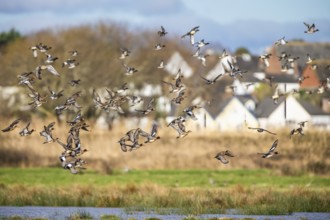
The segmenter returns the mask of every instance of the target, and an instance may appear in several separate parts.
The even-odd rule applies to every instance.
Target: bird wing
[[[127,152],[127,148],[125,143],[120,143],[121,149],[123,152]]]
[[[33,50],[33,57],[36,58],[38,54],[37,51],[38,50]]]
[[[226,150],[225,153],[226,156],[235,157],[234,153],[232,151]]]
[[[152,109],[153,107],[154,102],[154,98],[152,98],[148,104],[147,109]]]
[[[278,139],[276,140],[275,140],[270,149],[269,152],[274,152],[276,148],[278,143]]]
[[[60,75],[55,69],[52,65],[47,65],[47,68],[46,69],[52,74],[56,76],[60,76]]]
[[[214,82],[223,75],[221,72],[220,74],[216,76],[213,80]]]
[[[65,150],[69,150],[68,149],[67,145],[62,142],[58,139],[56,139],[57,143],[61,145]]]
[[[11,123],[10,126],[11,127],[15,126],[16,125],[20,122],[21,119],[17,119]]]
[[[158,128],[157,123],[153,123],[151,131],[151,134],[149,134],[153,137],[156,137],[158,130]]]
[[[269,65],[269,61],[266,57],[266,59],[264,59],[264,63],[266,67],[269,67],[270,63]]]
[[[270,134],[275,135],[277,134],[275,133],[274,133],[265,129],[263,129],[264,131]]]
[[[224,164],[228,164],[229,162],[225,157],[221,155],[217,155],[216,158]]]
[[[211,81],[206,78],[200,75],[201,78],[207,82],[209,82]]]
[[[172,89],[175,87],[172,83],[161,80],[163,81],[160,81],[171,86]]]

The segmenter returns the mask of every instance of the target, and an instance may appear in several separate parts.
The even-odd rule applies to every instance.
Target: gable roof
[[[303,69],[306,65],[307,55],[308,54],[313,58],[318,59],[316,60],[326,59],[330,59],[330,43],[313,43],[301,41],[290,41],[290,42],[284,45],[277,46],[273,46],[268,50],[274,55],[272,55],[270,60],[274,60],[272,61],[280,63],[280,61],[276,58],[280,56],[282,52],[286,52],[287,54],[292,55],[289,57],[299,57],[299,59],[295,61],[297,68],[298,72],[301,73]],[[270,66],[270,68],[265,70],[267,71],[265,72],[280,73],[280,64],[278,67]]]
[[[236,95],[236,99],[237,97],[239,101],[244,105],[246,102],[251,100],[255,103],[257,103],[257,99],[253,96],[250,94],[245,94],[243,95]]]
[[[209,105],[206,105],[204,108],[211,116],[214,119],[218,116],[232,99],[233,97],[222,100],[217,100],[217,102],[213,102]]]
[[[274,83],[298,83],[298,76],[293,74],[287,74],[283,73],[285,74],[266,74],[266,76],[270,76],[274,77],[273,80]]]
[[[283,103],[285,99],[284,97],[280,97],[278,103],[279,104],[274,104],[273,100],[269,97],[267,97],[259,103],[257,107],[255,112],[257,117],[260,118],[267,118]],[[302,100],[298,100],[292,96],[302,107],[304,109],[308,112],[308,114],[313,116],[318,115],[329,115],[329,114],[323,111],[320,107],[312,105],[312,104],[306,101]]]
[[[285,99],[284,97],[280,97],[277,104],[275,104],[272,98],[268,97],[267,96],[264,100],[260,101],[256,108],[255,113],[258,118],[266,118],[270,116],[275,110],[284,100]]]
[[[324,112],[321,108],[310,103],[306,101],[302,100],[297,100],[300,105],[311,115],[329,115],[329,113]]]
[[[318,68],[314,70],[310,69],[314,72],[315,72],[320,81],[326,80],[326,78],[330,76],[330,59],[324,60],[324,59],[322,60],[316,60],[312,62],[312,64],[316,64],[318,67]],[[307,68],[311,68],[311,64],[305,66],[304,70],[305,72]]]
[[[259,64],[259,60],[258,56],[256,56],[248,54],[244,54],[242,55],[237,57],[236,59],[237,65],[242,71],[246,71],[254,73],[254,72],[258,72],[262,71]]]
[[[190,66],[185,60],[179,52],[175,52],[169,59],[165,68],[170,74],[175,75],[176,75],[179,69],[181,69],[181,71],[186,78],[190,77],[193,73],[193,69]]]

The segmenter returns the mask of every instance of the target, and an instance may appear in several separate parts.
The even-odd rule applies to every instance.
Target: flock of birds
[[[52,132],[55,128],[55,122],[45,125],[39,133],[45,140],[43,144],[56,142],[63,148],[59,158],[62,168],[70,170],[71,174],[76,174],[85,168],[86,161],[80,157],[88,150],[83,147],[80,138],[80,130],[89,131],[89,126],[81,114],[81,106],[77,103],[77,99],[81,96],[81,91],[79,91],[65,98],[65,102],[56,106],[55,111],[56,115],[60,115],[65,111],[73,109],[77,112],[75,117],[70,121],[66,121],[70,128],[65,143],[58,138],[54,138]],[[47,96],[42,96],[34,87],[35,80],[42,80],[42,75],[45,71],[56,77],[60,77],[59,73],[52,65],[58,58],[50,54],[51,47],[41,43],[31,47],[33,57],[37,57],[40,53],[46,55],[46,59],[31,72],[27,72],[23,73],[18,76],[18,84],[26,87],[30,93],[27,95],[33,100],[29,103],[34,109],[49,101],[58,99],[64,96],[63,90],[57,92],[48,87],[50,100]],[[106,89],[106,96],[101,97],[94,88],[92,95],[94,106],[106,112],[113,111],[123,115],[124,111],[121,106],[125,103],[132,107],[137,114],[144,116],[149,114],[155,110],[155,99],[152,97],[144,108],[135,108],[133,107],[144,100],[138,96],[127,94],[129,88],[125,82],[118,90]],[[140,128],[135,128],[128,131],[122,136],[118,142],[123,152],[135,150],[146,144],[150,144],[161,138],[158,135],[158,123],[154,121],[150,132],[145,131]],[[219,58],[226,72],[219,74],[211,80],[201,76],[206,85],[211,85],[216,83],[219,79],[225,75],[234,78],[239,77],[243,78],[246,71],[240,70],[235,61],[235,57],[230,55],[224,50]],[[167,126],[175,130],[178,134],[177,138],[182,138],[188,135],[192,131],[187,129],[185,123],[188,119],[197,120],[193,110],[203,107],[201,105],[191,105],[183,109],[183,114],[173,119]],[[184,99],[186,87],[183,81],[183,74],[180,68],[175,77],[170,81],[160,81],[169,87],[169,94],[175,94],[171,101],[179,106]],[[191,55],[202,61],[202,65],[206,65],[207,54],[202,54],[202,48],[210,44],[203,39],[195,43],[195,34],[200,30],[198,25],[182,35],[182,39],[189,37],[190,43],[197,48],[195,53]],[[80,64],[75,60],[78,55],[77,49],[70,52],[70,58],[62,62],[62,68],[66,68],[71,69],[75,68]],[[161,50],[166,47],[163,43],[163,38],[168,34],[163,26],[158,32],[159,42],[154,46],[154,50]],[[219,153],[214,157],[225,164],[229,163],[226,157],[235,157],[236,155],[228,149]],[[278,138],[273,143],[268,151],[264,153],[260,153],[262,158],[269,158],[277,154]],[[299,126],[290,131],[290,136],[297,134],[304,135],[303,129],[307,121],[303,121],[298,124]],[[139,71],[135,68],[130,66],[126,63],[122,62],[123,67],[126,75],[132,75]],[[30,122],[19,132],[19,136],[30,136],[35,130],[29,128]],[[1,131],[6,132],[14,131],[22,119],[17,119]],[[292,64],[297,58],[292,58],[284,52],[279,60],[285,60],[286,65],[290,64],[292,69]],[[121,53],[118,59],[125,60],[131,53],[127,48],[121,48]],[[306,33],[310,34],[318,31],[314,24],[310,25],[304,22],[307,28]],[[275,133],[263,128],[248,127],[248,129],[255,130],[258,132],[265,132],[271,135],[277,135]],[[259,57],[268,68],[269,65],[268,59],[272,54],[264,54]],[[283,45],[287,43],[284,37],[275,42],[275,45]],[[81,80],[71,80],[70,86],[78,86]],[[272,87],[273,85],[273,78],[264,78]],[[163,59],[157,68],[164,68],[164,63]],[[308,55],[307,63],[312,62],[312,58]],[[272,99],[277,100],[279,96],[278,94]],[[141,136],[145,141],[140,141]],[[323,89],[328,89],[325,85]],[[306,78],[300,80],[306,80]]]

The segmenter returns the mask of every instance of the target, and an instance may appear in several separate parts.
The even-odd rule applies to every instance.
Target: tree
[[[249,50],[247,48],[243,47],[240,47],[235,50],[235,54],[236,56],[239,55],[246,54],[250,54]]]
[[[21,38],[21,34],[13,28],[11,29],[9,30],[11,31],[5,32],[1,32],[0,35],[0,49],[4,46],[11,42]]]

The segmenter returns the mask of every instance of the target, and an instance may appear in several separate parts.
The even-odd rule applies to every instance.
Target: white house
[[[197,129],[204,129],[218,131],[237,131],[242,130],[247,122],[251,126],[258,126],[258,122],[257,118],[253,115],[237,97],[234,96],[222,102],[213,103],[209,106],[207,105],[195,113],[195,114],[198,119],[197,121],[193,121],[189,125],[193,126],[194,123]]]
[[[330,115],[324,112],[319,108],[307,102],[303,101],[299,101],[292,96],[288,96],[285,101],[285,98],[281,97],[278,104],[274,104],[273,99],[267,98],[260,102],[256,109],[256,116],[258,117],[259,121],[261,127],[282,127],[289,124],[295,125],[299,122],[304,121],[308,121],[312,125],[317,126],[321,126],[330,129]]]
[[[193,75],[193,70],[180,54],[177,52],[175,52],[170,58],[167,63],[165,69],[165,70],[172,75],[176,75],[179,69],[181,69],[181,73],[182,72],[184,77],[187,78],[188,78]]]

